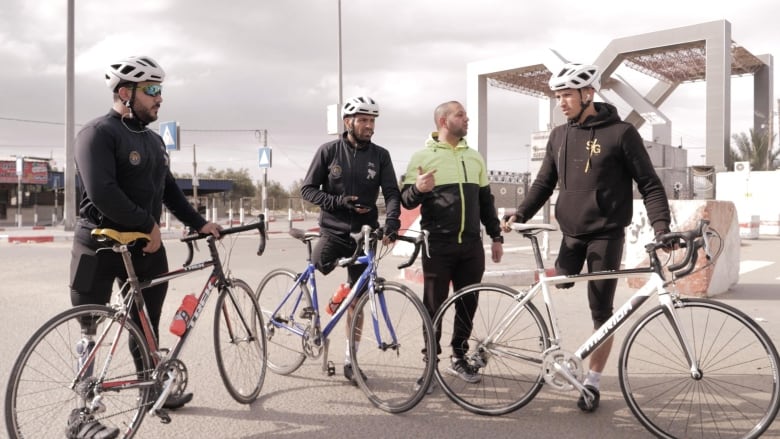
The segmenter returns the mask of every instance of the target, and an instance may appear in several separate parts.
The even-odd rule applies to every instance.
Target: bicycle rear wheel
[[[255,294],[266,325],[268,367],[274,372],[281,375],[287,375],[292,373],[300,367],[306,358],[303,346],[303,339],[301,335],[311,324],[313,313],[310,294],[306,285],[302,283],[293,290],[298,275],[290,269],[273,269],[262,280]]]
[[[5,406],[5,419],[10,438],[36,438],[63,437],[72,410],[92,406],[96,410],[88,416],[109,428],[119,428],[121,438],[132,438],[137,431],[152,400],[151,386],[132,386],[130,382],[149,377],[153,368],[150,353],[140,328],[128,319],[120,329],[117,313],[109,307],[98,305],[82,305],[65,311],[52,318],[36,331],[20,352],[11,371],[6,391]],[[76,374],[89,355],[79,355],[77,345],[88,346],[95,353],[94,361],[85,365],[91,372],[73,386]],[[103,333],[107,326],[112,326],[102,343],[95,345],[98,336]],[[90,326],[92,337],[82,334],[82,323]],[[106,376],[102,383],[96,383],[96,377],[106,369]],[[135,359],[131,352],[131,346],[135,348]],[[121,331],[118,339],[114,342],[117,331]],[[111,384],[115,385],[110,389],[106,388]]]
[[[222,380],[228,392],[239,403],[248,404],[254,401],[259,394],[264,382],[266,370],[266,340],[263,319],[252,290],[244,281],[237,279],[230,279],[230,285],[221,292],[217,300],[214,324],[214,339],[217,364]]]
[[[778,373],[778,353],[766,333],[752,319],[733,307],[709,299],[681,299],[675,303],[675,312],[682,332],[687,336],[699,362],[701,378],[692,377],[689,362],[664,307],[655,307],[639,319],[631,329],[624,342],[619,359],[619,378],[622,392],[632,412],[645,427],[658,437],[671,438],[681,437],[690,438],[758,438],[774,420],[780,405],[780,377]]]
[[[392,413],[399,413],[411,409],[423,398],[432,378],[432,356],[426,349],[433,341],[433,333],[430,318],[422,303],[412,290],[405,286],[394,282],[378,282],[375,286],[375,303],[370,302],[370,292],[365,292],[357,303],[350,327],[349,345],[353,366],[366,375],[364,380],[361,373],[355,373],[358,385],[375,406]],[[359,349],[354,348],[359,341]],[[370,317],[375,313],[376,320]]]
[[[436,362],[435,376],[449,398],[470,412],[482,415],[501,415],[517,410],[532,400],[543,386],[542,364],[543,352],[549,345],[548,331],[545,322],[535,306],[530,302],[520,309],[517,304],[520,293],[503,285],[483,283],[469,286],[460,290],[443,303],[434,317],[434,327],[440,334],[439,341],[449,345],[438,348],[445,357]],[[467,343],[467,351],[464,357],[474,376],[463,377],[452,367],[451,358],[454,332],[467,330],[473,324]],[[466,310],[476,308],[470,323]]]

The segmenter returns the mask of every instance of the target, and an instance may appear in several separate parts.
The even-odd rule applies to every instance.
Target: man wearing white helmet
[[[321,236],[313,249],[312,260],[318,270],[327,275],[336,267],[339,258],[352,256],[356,245],[349,235],[360,231],[363,225],[379,228],[377,201],[381,189],[385,202],[386,212],[383,243],[387,245],[394,241],[400,226],[400,193],[390,154],[386,149],[372,142],[376,119],[379,115],[379,107],[372,98],[365,96],[349,98],[343,106],[343,121],[346,129],[339,138],[321,145],[315,154],[303,182],[301,193],[302,198],[320,207],[319,221]],[[354,376],[347,342],[344,366],[344,376],[354,384]],[[365,268],[361,265],[348,266],[348,284],[353,285]],[[349,310],[349,322],[353,311]]]
[[[89,122],[78,133],[75,145],[75,160],[83,186],[78,217],[74,233],[70,271],[71,305],[109,303],[113,280],[127,278],[120,255],[110,251],[96,251],[106,246],[92,239],[91,231],[96,228],[109,228],[121,231],[136,231],[150,234],[152,241],[131,248],[135,270],[141,279],[169,271],[159,226],[163,203],[184,223],[201,232],[219,236],[220,226],[206,221],[190,204],[176,183],[169,169],[169,159],[162,139],[156,132],[148,129],[148,124],[156,120],[162,100],[163,70],[151,57],[127,57],[110,65],[105,74],[105,81],[113,95],[113,106],[108,113]],[[119,434],[119,429],[100,424],[85,410],[75,409],[68,423],[68,438],[112,438]],[[142,291],[156,336],[167,289],[167,282]],[[92,345],[95,328],[86,324],[76,348],[81,355],[88,355]],[[170,409],[181,407],[193,398],[190,392],[170,399],[164,405]],[[136,310],[132,318],[140,324]]]
[[[563,235],[556,266],[557,274],[571,275],[580,273],[586,261],[588,272],[619,269],[624,243],[624,228],[631,223],[633,202],[632,182],[636,183],[656,234],[668,232],[670,221],[668,199],[661,181],[657,175],[638,131],[630,124],[622,121],[613,105],[593,101],[599,86],[599,70],[598,66],[569,63],[552,76],[549,85],[561,110],[568,120],[566,124],[556,127],[551,131],[542,165],[527,195],[514,214],[504,218],[504,230],[509,231],[512,222],[524,222],[532,218],[550,197],[557,185],[559,192],[554,214]],[[611,317],[617,280],[588,281],[588,296],[594,328],[598,328]],[[598,407],[600,378],[612,346],[612,337],[591,354],[588,373],[583,384],[593,397],[590,408],[581,395],[577,405],[584,411],[593,411]],[[573,284],[559,284],[557,288],[570,288]]]

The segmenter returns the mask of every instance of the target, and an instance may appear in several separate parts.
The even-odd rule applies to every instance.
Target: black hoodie
[[[546,153],[539,172],[526,197],[517,209],[516,216],[519,222],[525,222],[535,214],[552,194],[557,185],[559,189],[555,212],[556,218],[563,233],[570,236],[580,236],[607,233],[629,225],[632,218],[633,196],[632,180],[636,183],[645,205],[652,226],[656,232],[667,231],[670,221],[670,214],[667,196],[661,181],[657,175],[639,133],[631,124],[621,121],[615,107],[608,103],[593,103],[598,114],[588,117],[581,125],[571,121],[552,130],[546,148]]]

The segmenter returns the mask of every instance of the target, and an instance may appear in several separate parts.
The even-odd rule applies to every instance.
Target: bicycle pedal
[[[160,409],[154,414],[160,418],[160,422],[163,424],[168,424],[171,422],[171,418],[167,411],[168,410]]]
[[[303,308],[299,314],[299,318],[304,319],[310,319],[314,316],[314,311],[313,307],[309,306]]]
[[[333,361],[328,361],[327,368],[327,374],[328,376],[332,376],[335,375],[336,371],[335,364],[334,365]]]

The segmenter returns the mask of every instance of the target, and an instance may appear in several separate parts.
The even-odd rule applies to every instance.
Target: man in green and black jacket
[[[401,201],[404,208],[411,209],[421,205],[421,227],[429,232],[430,257],[424,254],[422,264],[424,275],[424,303],[432,318],[448,295],[450,282],[455,290],[481,281],[485,268],[485,257],[481,229],[482,223],[492,241],[491,252],[493,262],[500,262],[503,253],[501,229],[488,181],[484,159],[476,150],[469,148],[464,138],[467,133],[469,119],[463,106],[454,100],[440,105],[433,111],[437,132],[432,133],[426,143],[426,148],[415,153],[410,160],[403,182]],[[468,340],[472,327],[471,322],[477,305],[476,301],[457,311],[467,314],[455,320],[467,323],[457,325],[453,332],[451,365],[448,371],[468,382],[478,382],[480,378],[477,370],[463,358],[468,350]],[[441,336],[441,329],[436,329],[437,345]]]

